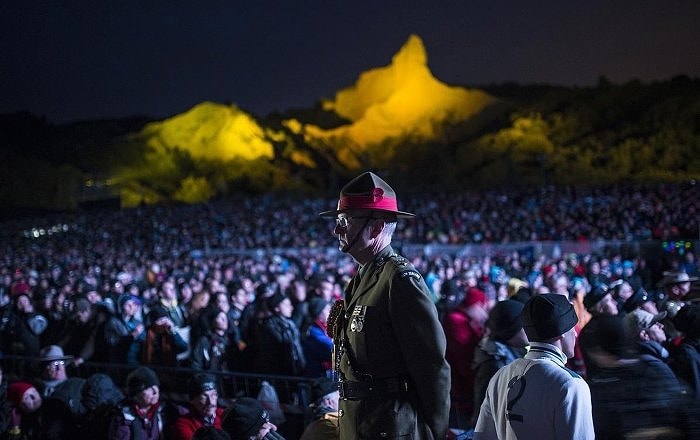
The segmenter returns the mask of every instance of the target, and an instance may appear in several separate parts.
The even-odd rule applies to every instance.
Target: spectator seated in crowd
[[[474,381],[474,411],[471,422],[472,427],[476,424],[478,413],[485,396],[489,381],[500,368],[525,355],[528,342],[523,326],[521,314],[525,303],[510,299],[499,302],[490,310],[488,319],[486,322],[487,332],[481,340],[474,353],[473,368],[475,376]]]
[[[127,398],[117,405],[115,413],[109,422],[108,435],[109,440],[124,440],[137,439],[154,440],[163,438],[164,427],[169,426],[169,417],[173,418],[172,414],[166,415],[166,406],[160,400],[159,380],[154,371],[147,367],[139,367],[128,374],[126,385],[127,389]]]
[[[588,381],[590,385],[596,439],[649,438],[696,438],[689,436],[682,391],[679,381],[668,366],[656,357],[636,353],[630,349],[628,336],[623,319],[617,315],[599,316],[597,327],[595,345],[589,349],[589,357],[596,366],[589,375]]]
[[[24,382],[34,381],[41,396],[53,381],[77,378],[93,368],[111,371],[101,362],[175,366],[197,365],[201,370],[238,371],[246,373],[325,376],[329,361],[325,347],[321,362],[316,361],[307,336],[323,336],[323,313],[316,315],[315,303],[337,299],[357,268],[349,256],[328,252],[317,238],[325,234],[313,215],[330,204],[327,200],[316,199],[293,203],[270,195],[193,206],[143,207],[132,210],[55,214],[3,223],[0,234],[7,253],[0,263],[0,350],[3,355],[27,355],[43,364],[39,375],[19,378]],[[416,208],[418,219],[399,225],[394,237],[399,242],[424,245],[487,243],[491,244],[547,240],[576,240],[591,247],[591,252],[542,254],[525,249],[484,256],[446,254],[431,247],[411,258],[414,264],[428,278],[448,331],[447,318],[473,290],[480,291],[489,303],[553,291],[585,293],[583,302],[600,314],[610,301],[589,289],[601,283],[629,284],[634,291],[618,308],[630,315],[641,309],[656,315],[656,307],[669,312],[662,324],[672,342],[661,341],[658,323],[637,331],[641,347],[653,345],[660,353],[669,352],[669,365],[682,365],[682,356],[675,358],[681,343],[693,346],[692,330],[674,333],[673,317],[692,297],[699,266],[693,252],[666,255],[655,262],[627,248],[596,247],[597,240],[695,239],[698,228],[696,187],[693,192],[677,184],[654,186],[641,185],[598,188],[558,188],[491,190],[479,193],[416,195],[405,203]],[[472,375],[469,353],[451,360],[454,372],[466,367]],[[188,336],[200,321],[191,311],[203,319],[205,341]],[[279,218],[286,218],[298,233],[280,235]],[[54,346],[64,351],[50,362],[39,349]],[[30,231],[58,225],[59,232],[44,235]],[[290,298],[280,292],[292,293],[298,307],[286,306]],[[210,343],[221,336],[224,342],[217,350]],[[47,420],[41,410],[28,418]],[[269,226],[260,227],[249,219],[255,218]],[[213,314],[215,310],[224,312],[227,321]],[[44,408],[56,402],[44,396]],[[596,326],[588,324],[581,331],[592,331]],[[453,299],[439,298],[441,291]],[[253,305],[256,291],[262,293]],[[658,287],[656,282],[667,269]]]
[[[210,426],[220,430],[224,411],[223,407],[218,406],[218,389],[215,377],[208,374],[201,373],[193,375],[188,384],[188,393],[189,401],[186,413],[177,418],[173,424],[172,431],[170,438],[177,440],[189,440],[199,428],[206,426]]]
[[[338,419],[339,399],[338,383],[335,381],[326,377],[319,377],[312,382],[312,401],[309,407],[311,421],[306,428],[300,440],[337,440],[339,437],[339,423]]]
[[[227,433],[232,440],[285,440],[282,436],[276,433],[277,427],[269,421],[269,415],[258,400],[247,397],[243,397],[236,400],[225,412],[222,423],[223,431]]]

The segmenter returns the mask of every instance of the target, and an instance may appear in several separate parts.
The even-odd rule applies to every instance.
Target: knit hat
[[[323,397],[336,391],[338,391],[338,383],[335,381],[326,377],[320,377],[311,381],[312,393],[312,397],[313,401],[317,401],[322,399]]]
[[[485,293],[481,290],[474,288],[470,288],[467,292],[461,304],[465,307],[469,307],[476,304],[480,304],[484,305],[488,303],[488,300]]]
[[[216,379],[213,375],[202,373],[198,373],[191,378],[188,383],[188,395],[190,399],[202,393],[212,390],[217,390],[217,383]]]
[[[118,301],[118,310],[122,311],[125,303],[128,301],[134,301],[138,306],[142,303],[140,297],[129,294],[123,294],[119,296]]]
[[[90,310],[91,306],[90,302],[86,299],[84,298],[80,298],[76,300],[74,307],[74,312],[82,312]]]
[[[673,319],[673,323],[676,328],[687,336],[692,337],[696,337],[700,336],[700,307],[694,304],[690,304],[682,307],[677,313]]]
[[[619,356],[623,356],[628,353],[629,338],[625,328],[625,323],[621,317],[616,315],[604,315],[597,318],[595,330],[593,333],[595,340],[595,345],[607,353]]]
[[[583,300],[584,307],[588,310],[592,309],[595,305],[603,299],[609,292],[609,287],[605,284],[598,284],[589,292],[585,296]]]
[[[572,305],[565,296],[557,294],[540,294],[532,297],[525,305],[522,313],[523,323],[523,327],[530,341],[536,341],[545,342],[555,338],[565,333],[575,326],[578,321],[576,313]]]
[[[149,322],[153,324],[161,318],[165,317],[169,317],[168,309],[159,305],[151,309],[151,311],[147,314]]]
[[[519,301],[509,299],[496,303],[489,313],[489,317],[486,324],[491,331],[495,339],[501,342],[505,342],[509,340],[523,328],[522,312],[524,307],[523,303]]]
[[[128,374],[126,382],[127,386],[127,395],[130,397],[134,397],[142,391],[151,387],[160,385],[159,380],[154,371],[147,367],[142,366],[137,368]]]
[[[260,429],[269,419],[269,414],[258,400],[248,397],[241,397],[234,402],[229,409],[226,410],[223,416],[222,425],[223,430],[229,434],[233,440],[246,440],[251,436],[255,435]]]
[[[266,299],[266,303],[269,310],[272,311],[285,299],[287,298],[285,295],[279,292],[276,292],[275,294],[271,296]]]
[[[318,297],[310,298],[309,305],[309,315],[311,319],[316,319],[320,315],[323,310],[329,303],[322,298]]]
[[[12,403],[15,408],[19,408],[23,397],[26,391],[35,386],[28,382],[16,382],[9,385],[7,389],[7,400]]]
[[[220,430],[213,426],[200,426],[192,435],[191,440],[231,440],[231,437],[226,433]]]

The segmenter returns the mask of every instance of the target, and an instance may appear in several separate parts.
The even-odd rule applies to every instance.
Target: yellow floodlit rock
[[[467,120],[495,101],[491,96],[481,91],[449,86],[436,79],[428,68],[426,51],[422,41],[418,36],[412,35],[392,60],[390,65],[370,70],[361,74],[356,84],[337,93],[334,99],[323,103],[325,109],[334,111],[339,115],[351,121],[351,123],[334,129],[325,130],[313,125],[305,125],[303,130],[306,139],[311,142],[315,140],[333,146],[339,158],[349,165],[358,165],[352,161],[373,145],[378,145],[390,140],[395,142],[408,137],[412,139],[433,139],[440,135],[440,128],[446,123],[454,123]],[[296,121],[289,121],[288,126],[293,129],[298,128]]]
[[[236,107],[209,102],[202,102],[188,111],[165,120],[148,124],[140,133],[145,137],[147,146],[154,148],[156,153],[175,148],[188,151],[193,158],[229,160],[235,158],[251,160],[263,157],[272,158],[274,154],[272,144],[265,139],[265,131],[252,117]]]

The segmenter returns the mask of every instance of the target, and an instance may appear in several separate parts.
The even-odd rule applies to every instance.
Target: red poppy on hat
[[[370,172],[366,172],[347,183],[342,189],[336,210],[325,211],[319,214],[321,217],[334,217],[341,213],[353,210],[367,210],[390,214],[398,218],[410,218],[416,215],[399,210],[396,194],[389,184],[375,174]]]

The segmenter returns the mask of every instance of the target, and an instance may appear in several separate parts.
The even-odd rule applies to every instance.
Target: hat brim
[[[348,212],[353,211],[369,211],[387,214],[403,219],[415,217],[415,214],[407,212],[401,211],[396,211],[379,209],[365,208],[355,208],[351,209],[345,209],[325,211],[318,214],[321,217],[326,217],[330,218],[335,217],[339,214]]]
[[[673,285],[682,284],[689,282],[695,282],[699,280],[700,280],[700,278],[698,277],[688,277],[688,279],[682,280],[664,280],[662,279],[657,285],[657,287],[664,287]]]
[[[70,360],[74,358],[74,356],[70,355],[65,355],[63,356],[54,356],[46,357],[38,359],[38,362],[42,363],[63,360]]]
[[[667,317],[668,313],[667,311],[663,311],[656,314],[655,314],[651,322],[650,326],[663,320]]]

